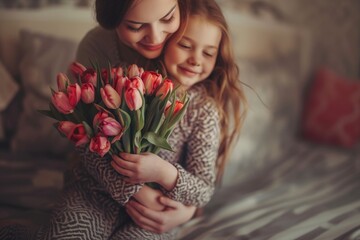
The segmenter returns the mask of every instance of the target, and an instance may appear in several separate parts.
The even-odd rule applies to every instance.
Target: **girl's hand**
[[[161,158],[157,155],[152,153],[146,153],[138,154],[120,153],[120,156],[114,155],[112,156],[113,160],[111,164],[116,171],[122,175],[125,176],[124,180],[132,184],[148,182],[155,182],[163,186],[165,189],[170,190],[173,188],[176,183],[177,175],[177,169],[171,164]]]
[[[158,177],[161,173],[163,165],[163,160],[155,154],[150,153],[134,154],[124,153],[120,153],[119,156],[115,155],[112,156],[113,160],[111,164],[117,172],[126,177],[125,181],[135,184],[135,183],[154,182],[158,182]]]
[[[191,219],[195,212],[196,207],[190,206],[186,206],[176,201],[170,199],[166,197],[162,197],[158,200],[166,207],[163,211],[156,211],[152,210],[133,200],[130,200],[126,205],[126,210],[129,215],[136,224],[142,228],[157,233],[162,233],[167,232],[180,225],[185,223]]]

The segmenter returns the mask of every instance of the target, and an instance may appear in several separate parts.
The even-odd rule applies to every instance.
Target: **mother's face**
[[[163,49],[165,43],[169,36],[179,28],[180,22],[180,12],[177,0],[140,0],[134,2],[133,6],[129,8],[122,21],[117,28],[117,32],[120,39],[123,43],[137,51],[146,58],[151,59],[158,57]]]

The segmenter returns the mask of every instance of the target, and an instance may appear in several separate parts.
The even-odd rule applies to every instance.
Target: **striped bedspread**
[[[203,217],[193,220],[181,229],[179,239],[186,240],[207,239],[205,240],[245,239],[258,240],[262,239],[281,240],[288,240],[293,239],[302,240],[319,239],[323,240],[338,239],[360,239],[360,156],[359,151],[349,152],[321,147],[310,146],[300,143],[295,145],[285,153],[283,157],[254,176],[245,180],[238,184],[221,189],[216,194],[213,200],[208,206]]]

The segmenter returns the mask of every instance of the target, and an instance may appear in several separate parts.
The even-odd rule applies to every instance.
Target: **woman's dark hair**
[[[116,28],[120,24],[129,8],[134,4],[135,0],[96,0],[95,7],[96,14],[96,18],[98,22],[103,28],[111,30]],[[178,0],[179,7],[180,11],[180,22],[187,22],[188,8],[190,4],[190,0]]]
[[[96,0],[95,6],[96,14],[96,18],[98,22],[103,28],[108,29],[114,29],[119,25],[126,13],[129,8],[130,8],[134,1],[132,0]]]

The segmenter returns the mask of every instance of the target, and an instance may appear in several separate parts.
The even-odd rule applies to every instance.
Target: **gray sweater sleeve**
[[[76,149],[81,156],[82,162],[89,174],[99,182],[112,197],[116,201],[123,205],[127,203],[131,197],[133,195],[141,189],[142,185],[140,184],[131,184],[124,181],[122,177],[110,164],[111,160],[108,155],[101,157],[97,154],[87,151],[84,147],[80,147]]]
[[[191,205],[199,207],[202,207],[209,202],[214,192],[216,175],[216,162],[218,154],[220,129],[219,124],[220,119],[217,109],[213,103],[209,102],[200,107],[196,121],[191,136],[186,145],[185,168],[178,163],[174,164],[178,171],[178,178],[175,187],[170,191],[164,193],[173,200],[181,202],[186,205]]]
[[[113,31],[107,30],[100,27],[96,27],[89,31],[80,42],[78,46],[76,57],[76,61],[80,62],[82,64],[87,67],[92,67],[91,61],[95,61],[102,67],[108,67],[109,62],[115,65],[119,61],[118,57],[118,53],[116,33]]]

